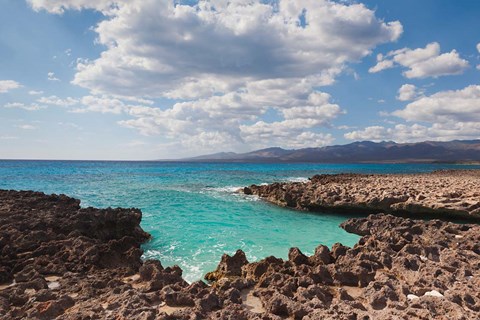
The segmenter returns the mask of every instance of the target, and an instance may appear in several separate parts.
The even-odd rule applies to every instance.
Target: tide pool
[[[144,258],[157,258],[166,266],[177,264],[183,269],[186,280],[193,281],[201,279],[206,272],[214,270],[223,253],[233,254],[238,248],[244,250],[249,260],[254,261],[270,255],[286,258],[290,247],[295,246],[310,255],[319,244],[331,245],[336,242],[352,246],[360,237],[345,232],[337,226],[351,216],[334,214],[301,212],[280,208],[263,202],[254,197],[235,194],[235,190],[243,186],[280,181],[301,181],[315,174],[348,172],[367,173],[404,173],[427,172],[440,169],[480,168],[476,166],[433,164],[267,164],[148,162],[58,161],[0,161],[0,189],[33,190],[48,193],[62,193],[82,200],[82,206],[109,207],[137,207],[143,211],[142,227],[153,236],[153,240],[144,245]]]

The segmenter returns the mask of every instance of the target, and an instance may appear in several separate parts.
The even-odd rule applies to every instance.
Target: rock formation
[[[353,174],[317,175],[312,177],[308,182],[276,183],[260,186],[254,185],[239,190],[248,195],[257,195],[266,200],[278,205],[302,210],[356,213],[388,213],[412,216],[417,219],[423,215],[431,215],[439,217],[456,217],[480,220],[480,170],[449,170],[423,174]]]
[[[331,249],[320,244],[312,256],[305,255],[297,248],[290,249],[287,261],[272,256],[250,264],[241,250],[230,256],[224,254],[217,269],[209,274],[210,285],[200,281],[189,284],[182,277],[182,270],[177,266],[165,267],[157,260],[142,261],[140,244],[150,238],[140,227],[141,211],[134,209],[108,209],[80,208],[79,201],[68,197],[31,192],[0,191],[0,319],[239,319],[412,319],[479,319],[480,312],[480,227],[476,225],[463,225],[435,220],[426,222],[380,214],[360,219],[351,219],[342,224],[343,229],[363,236],[352,249],[336,243]]]

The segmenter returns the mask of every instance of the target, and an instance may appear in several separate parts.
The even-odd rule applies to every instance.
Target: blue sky
[[[480,2],[447,0],[359,1],[297,0],[259,1],[255,0],[211,1],[37,0],[2,0],[0,16],[0,158],[43,159],[157,159],[177,158],[221,151],[243,152],[270,146],[289,148],[315,147],[363,140],[409,142],[428,140],[478,139],[480,133]]]

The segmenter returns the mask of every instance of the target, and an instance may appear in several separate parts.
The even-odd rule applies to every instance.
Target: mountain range
[[[251,162],[307,162],[330,163],[375,162],[389,163],[387,162],[424,162],[428,163],[435,162],[480,162],[480,140],[455,140],[446,142],[428,141],[413,143],[398,143],[390,141],[376,142],[366,141],[356,142],[344,145],[338,145],[315,148],[308,148],[288,150],[277,147],[262,149],[246,153],[224,152],[200,156],[181,160],[186,161],[194,161]]]

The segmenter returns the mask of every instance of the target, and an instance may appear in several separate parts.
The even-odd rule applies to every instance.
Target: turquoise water
[[[254,261],[270,255],[286,258],[289,247],[296,246],[306,253],[312,253],[317,245],[321,243],[330,246],[337,241],[352,246],[359,238],[345,232],[337,226],[348,217],[340,215],[298,212],[270,205],[250,196],[239,195],[232,192],[242,186],[280,181],[299,181],[318,173],[360,172],[365,173],[402,173],[425,172],[440,169],[480,168],[476,166],[409,164],[255,164],[205,163],[140,162],[0,161],[0,189],[34,190],[49,193],[62,193],[81,199],[82,206],[111,207],[137,207],[143,210],[142,227],[153,235],[153,240],[144,245],[145,258],[159,258],[165,266],[177,264],[183,268],[185,279],[192,281],[200,279],[205,273],[214,269],[224,252],[231,254],[239,247],[245,251],[249,260]]]

